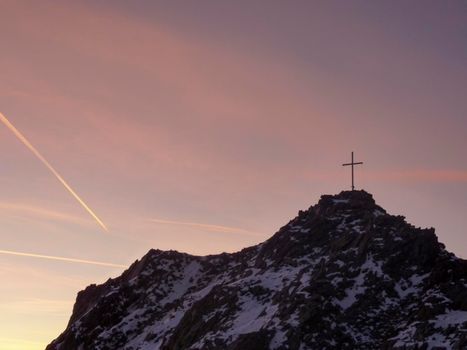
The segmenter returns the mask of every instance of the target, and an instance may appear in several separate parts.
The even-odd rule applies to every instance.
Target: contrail
[[[0,119],[21,142],[42,162],[62,184],[82,206],[96,221],[105,231],[109,231],[105,225],[98,217],[86,204],[51,165],[39,152],[10,122],[1,112],[0,115]]]
[[[55,260],[69,262],[86,264],[103,266],[114,267],[125,268],[129,266],[119,264],[115,264],[111,263],[79,259],[62,257],[37,254],[29,253],[19,252],[4,250],[0,250],[0,254],[12,255],[16,256],[29,257],[45,259],[51,260]]]
[[[263,236],[263,234],[258,232],[246,230],[241,228],[231,227],[227,226],[215,225],[202,223],[190,222],[177,221],[160,219],[149,219],[150,222],[161,224],[178,225],[182,226],[186,226],[205,229],[211,231],[221,232],[228,233],[240,233],[252,235],[257,236]]]

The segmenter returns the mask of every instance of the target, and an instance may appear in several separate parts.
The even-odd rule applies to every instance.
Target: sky
[[[351,150],[362,164],[356,170],[356,187],[372,193],[378,203],[393,214],[404,215],[414,226],[435,227],[440,241],[459,257],[467,258],[466,230],[467,184],[467,98],[467,3],[463,1],[332,1],[142,1],[32,1],[1,0],[0,5],[0,111],[41,155],[42,160],[4,124],[0,124],[0,323],[0,348],[4,350],[40,350],[65,329],[77,293],[91,283],[100,283],[117,275],[152,248],[172,249],[199,255],[234,251],[264,241],[299,212],[316,203],[322,194],[334,194],[350,188],[350,169],[340,166],[350,161]],[[86,210],[45,163],[44,159],[90,210]],[[89,212],[105,223],[106,231]]]

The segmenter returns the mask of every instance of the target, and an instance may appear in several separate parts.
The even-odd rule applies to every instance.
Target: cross
[[[346,166],[351,166],[352,184],[352,190],[353,192],[355,188],[354,183],[354,165],[359,165],[364,163],[362,162],[354,162],[354,152],[351,152],[351,163],[346,163],[341,165]]]

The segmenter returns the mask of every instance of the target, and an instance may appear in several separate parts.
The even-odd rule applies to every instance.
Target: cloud
[[[43,259],[59,261],[75,263],[111,267],[124,268],[128,267],[127,265],[117,264],[106,262],[97,261],[63,257],[57,256],[46,255],[30,253],[14,251],[6,250],[0,250],[0,254],[16,256],[25,257],[29,257]]]
[[[179,221],[160,219],[153,219],[155,218],[147,220],[153,223],[167,225],[172,225],[185,226],[199,229],[203,229],[208,231],[226,233],[237,233],[255,236],[264,236],[264,234],[254,231],[252,231],[236,227],[225,226],[221,225],[216,225],[203,223],[191,222]]]
[[[447,169],[443,170],[433,170],[411,169],[406,170],[399,170],[377,171],[365,171],[360,175],[367,181],[385,181],[408,182],[435,182],[458,183],[467,182],[467,171],[459,170],[451,170]]]
[[[73,223],[90,225],[93,222],[82,218],[65,213],[48,209],[46,209],[36,206],[25,204],[20,203],[0,202],[0,208],[4,211],[19,212],[23,215],[32,216],[37,216],[43,219],[60,221]]]

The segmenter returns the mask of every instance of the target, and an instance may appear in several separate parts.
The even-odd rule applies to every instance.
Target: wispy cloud
[[[6,250],[0,250],[0,254],[10,255],[15,256],[28,257],[51,260],[69,262],[74,263],[87,264],[101,266],[113,267],[124,268],[129,267],[121,264],[115,264],[113,263],[82,259],[54,256],[38,254],[23,252],[12,251]]]
[[[414,182],[467,182],[467,171],[459,170],[434,170],[412,169],[400,170],[376,171],[366,171],[361,174],[366,180],[387,181]]]
[[[250,235],[257,236],[264,236],[264,234],[259,232],[248,230],[242,228],[211,224],[192,222],[180,221],[152,218],[147,221],[158,224],[169,225],[173,225],[184,226],[201,229],[214,232],[231,233],[237,233]]]
[[[76,223],[79,224],[92,224],[92,222],[76,216],[71,215],[66,213],[39,207],[38,206],[21,203],[14,203],[0,202],[0,208],[4,211],[19,212],[23,215],[40,217],[45,219]]]

